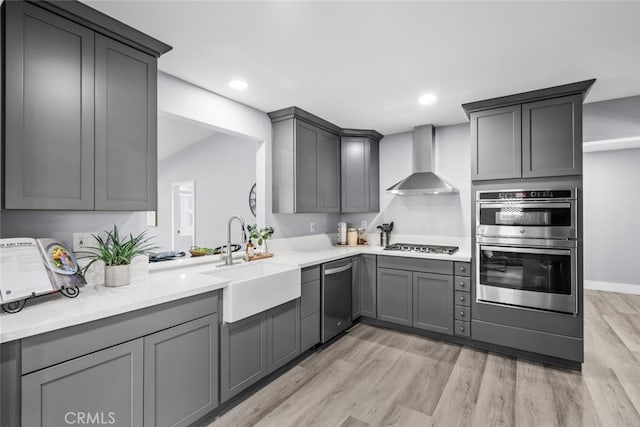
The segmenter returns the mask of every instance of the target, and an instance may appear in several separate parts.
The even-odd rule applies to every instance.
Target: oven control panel
[[[575,198],[573,189],[546,190],[542,189],[543,190],[512,190],[502,191],[480,192],[478,194],[478,200],[516,200],[539,199],[571,199]]]

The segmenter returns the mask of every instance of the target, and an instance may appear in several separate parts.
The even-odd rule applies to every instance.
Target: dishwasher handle
[[[352,264],[351,262],[343,266],[324,270],[324,275],[326,276],[343,272],[351,269],[352,268]]]

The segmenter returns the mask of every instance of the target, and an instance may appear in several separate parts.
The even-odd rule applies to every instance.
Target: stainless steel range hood
[[[431,125],[422,125],[414,128],[413,143],[413,173],[406,178],[397,183],[386,190],[389,193],[400,195],[425,194],[447,194],[458,193],[457,189],[434,173],[435,165],[435,128]]]

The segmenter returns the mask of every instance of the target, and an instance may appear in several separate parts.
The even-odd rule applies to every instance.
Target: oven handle
[[[482,201],[480,204],[480,208],[486,207],[495,208],[512,208],[516,207],[525,209],[532,208],[571,208],[571,203],[558,203],[554,202],[542,203],[534,203],[520,202],[508,203],[500,202],[502,203],[486,202]]]
[[[489,250],[507,252],[524,253],[539,254],[562,255],[571,254],[571,249],[560,250],[556,249],[547,249],[514,247],[494,246],[487,246],[479,243],[480,250]]]

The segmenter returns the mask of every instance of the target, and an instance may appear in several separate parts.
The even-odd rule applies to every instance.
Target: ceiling
[[[406,131],[417,125],[431,123],[438,126],[466,122],[466,117],[459,104],[593,78],[598,79],[586,100],[591,102],[640,94],[640,2],[536,2],[514,1],[510,2],[356,1],[295,2],[275,1],[91,1],[87,4],[173,46],[173,50],[159,59],[160,70],[265,112],[296,105],[342,127],[375,129],[384,134]],[[434,92],[439,100],[431,106],[420,106],[416,99],[425,92]],[[236,78],[246,79],[251,87],[239,93],[228,87],[228,82]]]

